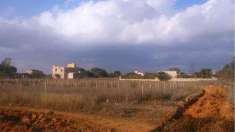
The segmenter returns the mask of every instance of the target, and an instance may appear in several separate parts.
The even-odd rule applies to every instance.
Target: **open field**
[[[83,118],[88,119],[89,116],[93,122],[97,121],[102,123],[101,119],[105,120],[103,124],[113,124],[104,128],[116,128],[125,131],[131,130],[132,131],[149,131],[154,129],[158,126],[161,126],[162,122],[171,117],[176,113],[181,102],[182,102],[188,97],[192,95],[197,95],[202,93],[204,87],[211,85],[218,85],[219,83],[214,81],[194,82],[166,82],[142,81],[122,81],[115,79],[86,79],[82,80],[0,80],[0,104],[5,107],[11,108],[20,107],[42,109],[49,109],[49,110],[86,115],[90,115]],[[128,127],[131,123],[132,127]],[[94,119],[93,117],[98,117]]]
[[[152,103],[152,101],[156,101],[165,102],[171,104],[175,102],[183,99],[187,96],[191,94],[200,91],[204,86],[215,83],[213,82],[163,82],[141,81],[121,81],[114,79],[87,79],[85,80],[4,80],[0,81],[0,87],[1,93],[0,100],[0,104],[5,105],[13,105],[26,106],[48,108],[65,111],[75,112],[80,110],[89,111],[95,110],[96,111],[100,109],[102,105],[110,107],[109,105],[114,105],[119,106],[121,103],[125,106],[130,105],[139,104],[137,105]]]

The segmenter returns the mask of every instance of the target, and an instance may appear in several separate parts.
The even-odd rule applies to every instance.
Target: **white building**
[[[74,74],[75,73],[71,72],[67,74],[67,79],[74,79]]]
[[[32,74],[33,72],[33,70],[31,69],[29,70],[28,70],[24,73],[28,74]]]
[[[140,75],[140,76],[144,76],[144,73],[136,70],[135,69],[134,73]]]
[[[64,79],[65,77],[65,68],[61,66],[55,65],[53,65],[52,70],[52,78],[57,78]]]
[[[177,78],[177,74],[178,76],[177,71],[165,70],[166,71],[161,71],[167,74],[173,79],[173,78]]]
[[[74,63],[70,63],[72,64],[67,64],[67,65],[66,67],[55,65],[53,65],[52,70],[52,77],[56,79],[56,78],[65,79],[74,79],[74,73],[75,73],[77,69],[77,65]]]

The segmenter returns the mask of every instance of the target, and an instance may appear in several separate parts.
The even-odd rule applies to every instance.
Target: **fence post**
[[[144,90],[143,81],[142,83],[141,90],[141,94],[143,100],[144,94]]]
[[[44,84],[44,92],[46,100],[46,107],[48,102],[47,89],[47,79],[45,79]]]
[[[119,86],[117,86],[119,90],[120,86],[120,80],[117,80],[117,84]]]

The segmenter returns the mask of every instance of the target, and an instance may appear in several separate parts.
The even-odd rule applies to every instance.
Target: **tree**
[[[108,73],[108,77],[119,77],[123,74],[119,71],[113,71],[115,72]]]
[[[159,80],[163,81],[167,81],[171,79],[171,76],[164,72],[159,72],[157,76],[158,76]]]
[[[235,68],[234,70],[235,62],[235,58],[233,58],[233,60],[228,64],[227,64],[220,70],[216,73],[216,76],[221,79],[228,80],[234,80],[234,74],[235,76],[234,72]]]
[[[6,58],[1,62],[0,67],[0,76],[3,77],[12,77],[16,74],[17,70],[17,68],[11,65],[11,58]]]
[[[211,78],[213,74],[212,75],[212,70],[207,68],[203,69],[202,68],[200,72],[197,72],[195,73],[196,77],[205,78]]]
[[[114,73],[113,73],[115,77],[118,77],[122,75],[123,74],[119,71],[114,71]]]
[[[94,67],[96,68],[92,68],[90,71],[94,76],[95,77],[108,77],[108,72],[107,74],[106,70],[100,68]]]
[[[144,78],[147,79],[155,79],[157,77],[157,73],[145,73]]]
[[[83,78],[94,77],[94,76],[91,72],[86,70],[82,68],[78,68],[78,71],[76,72],[74,76],[76,77],[74,78]]]
[[[144,77],[142,76],[132,72],[128,73],[123,76],[123,78],[130,79],[142,79]]]
[[[119,71],[114,71],[113,73],[115,77],[121,76],[123,74]]]
[[[11,65],[11,60],[13,59],[9,58],[5,58],[1,63],[1,65],[2,65],[6,67],[12,66]]]
[[[31,74],[29,74],[29,77],[32,78],[42,78],[47,76],[42,72],[43,71],[33,69]]]

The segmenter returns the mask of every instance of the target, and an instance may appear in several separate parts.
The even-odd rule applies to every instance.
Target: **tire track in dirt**
[[[194,99],[187,101],[181,106],[180,106],[175,114],[168,120],[160,126],[154,130],[152,131],[157,132],[174,132],[178,131],[183,132],[190,132],[194,131],[201,132],[211,131],[216,132],[233,132],[234,130],[234,108],[232,104],[227,100],[228,93],[224,88],[220,87],[211,86],[204,89],[202,94],[198,95],[199,96],[194,96]]]

